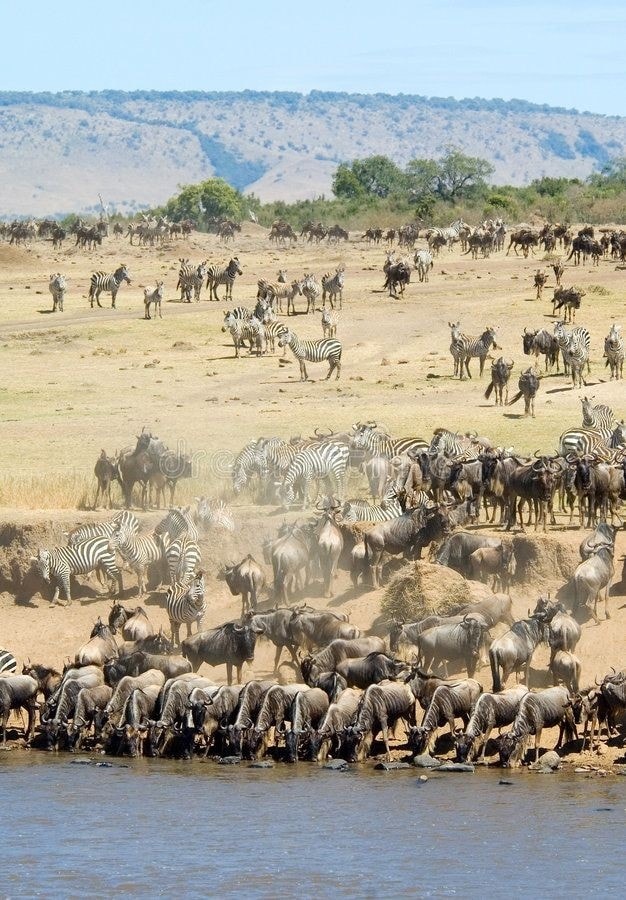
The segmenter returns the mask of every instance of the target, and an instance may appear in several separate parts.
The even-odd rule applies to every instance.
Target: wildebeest
[[[529,692],[526,686],[519,685],[498,694],[487,692],[480,695],[473,709],[471,716],[464,733],[455,736],[456,756],[459,763],[474,760],[482,746],[481,760],[484,761],[487,744],[492,730],[512,724],[517,714],[522,698]]]
[[[149,723],[155,713],[158,703],[161,687],[157,684],[150,684],[141,689],[134,689],[128,697],[123,709],[116,731],[117,736],[122,742],[127,744],[130,757],[142,756],[144,744],[148,733]]]
[[[125,641],[139,641],[154,634],[154,629],[145,610],[141,607],[137,607],[131,610],[126,609],[119,603],[114,603],[109,614],[108,624],[112,634],[115,635],[121,627],[122,637]]]
[[[288,716],[289,726],[285,729],[286,758],[288,762],[297,762],[299,754],[306,758],[311,756],[310,738],[329,709],[329,700],[327,694],[319,688],[310,688],[297,693],[292,701]]]
[[[259,595],[265,585],[265,576],[261,568],[249,553],[240,563],[222,567],[217,578],[223,578],[226,582],[230,591],[233,596],[242,595],[242,609],[241,614],[242,618],[249,611],[256,612]]]
[[[407,511],[397,518],[376,525],[364,534],[365,559],[370,568],[374,588],[380,587],[382,571],[382,557],[385,552],[393,555],[402,553],[409,554],[415,558],[420,558],[422,549],[433,541],[438,540],[449,532],[450,524],[449,513],[445,506],[439,505],[426,510],[420,508]]]
[[[485,399],[489,399],[491,394],[495,389],[495,406],[508,404],[508,384],[511,372],[514,366],[514,361],[500,357],[491,364],[491,381],[484,394]]]
[[[104,710],[111,698],[114,688],[105,684],[100,684],[93,687],[83,687],[78,693],[72,722],[67,727],[67,742],[69,750],[78,750],[95,722],[96,712]]]
[[[581,636],[581,628],[577,621],[565,611],[565,609],[561,604],[557,604],[557,611],[549,624],[548,637],[551,652],[550,667],[556,652],[560,650],[569,651],[574,651]]]
[[[525,406],[524,415],[535,417],[535,398],[539,387],[540,381],[538,374],[533,367],[529,367],[528,369],[522,372],[518,381],[519,392],[506,404],[509,406],[514,404],[523,396]]]
[[[356,687],[365,689],[372,684],[377,684],[385,680],[395,680],[406,667],[405,663],[395,660],[384,653],[378,652],[373,652],[364,657],[348,658],[338,663],[335,671],[345,679],[348,687]]]
[[[560,726],[559,737],[555,749],[560,748],[565,731],[570,739],[577,740],[577,732],[570,693],[566,687],[553,687],[535,693],[530,692],[524,696],[511,730],[500,738],[499,746],[500,764],[506,768],[523,755],[526,743],[530,735],[535,734],[535,763],[538,759],[542,731],[544,727]]]
[[[322,574],[324,587],[324,597],[332,597],[332,586],[337,574],[337,566],[344,542],[342,534],[336,522],[336,516],[340,505],[336,503],[329,509],[324,510],[320,521],[316,529],[316,550]]]
[[[320,723],[316,731],[312,733],[310,739],[311,755],[319,761],[323,761],[327,759],[331,751],[335,752],[339,750],[342,737],[345,729],[355,721],[359,704],[363,695],[361,691],[348,688],[341,692],[335,701],[331,703],[326,714]]]
[[[269,744],[270,738],[270,731],[273,727],[276,734],[284,733],[286,720],[293,700],[299,692],[308,690],[308,685],[300,683],[294,683],[287,685],[274,685],[266,692],[262,702],[253,728],[248,732],[248,741],[244,741],[242,748],[242,755],[246,758],[262,758]]]
[[[597,605],[600,594],[604,590],[605,612],[605,618],[610,620],[610,614],[608,608],[608,596],[609,586],[614,573],[613,552],[613,545],[596,545],[594,552],[577,567],[572,579],[575,593],[574,611],[586,606],[593,600],[593,609],[588,608],[597,624],[599,620],[597,614]]]
[[[303,677],[309,686],[316,686],[319,675],[324,672],[335,671],[338,664],[346,659],[352,659],[365,656],[373,652],[385,652],[385,640],[377,637],[362,637],[355,639],[335,639],[324,648],[314,655],[303,658],[300,662]]]
[[[232,723],[227,725],[227,729],[230,746],[234,753],[241,756],[243,751],[243,745],[249,741],[249,734],[255,723],[257,716],[266,693],[275,683],[267,680],[263,681],[252,680],[244,684],[240,693],[237,706]]]
[[[101,496],[104,502],[108,499],[108,507],[112,508],[111,488],[112,482],[120,480],[118,465],[116,459],[108,457],[105,450],[102,448],[100,456],[95,464],[94,471],[98,484],[94,502],[94,509],[97,509],[98,500]]]
[[[228,622],[222,625],[210,630],[200,632],[184,639],[181,645],[181,654],[190,661],[195,673],[203,662],[211,666],[226,664],[228,685],[232,684],[233,665],[237,671],[237,682],[241,683],[241,675],[244,662],[252,663],[257,634],[248,624],[239,625],[235,622]]]
[[[0,678],[0,713],[2,724],[3,737],[2,744],[6,746],[7,734],[7,724],[11,710],[26,709],[28,714],[28,722],[25,735],[26,743],[30,742],[34,726],[36,706],[36,699],[39,687],[38,682],[29,675],[16,675]]]
[[[310,561],[312,548],[313,536],[309,530],[295,523],[287,528],[286,532],[275,540],[264,545],[264,551],[266,562],[272,564],[274,579],[274,591],[278,600],[284,603],[288,603],[289,595],[294,593],[297,589],[308,585],[310,577]],[[302,580],[302,570],[304,570],[304,580]]]
[[[148,737],[151,756],[162,756],[172,738],[176,728],[182,730],[186,719],[188,699],[194,688],[198,687],[219,689],[210,680],[194,674],[188,674],[169,680],[163,685],[159,698],[159,718],[155,721],[150,719]]]
[[[103,666],[106,660],[119,656],[116,642],[110,627],[98,619],[92,630],[89,641],[80,647],[75,656],[75,662],[77,666],[83,666],[94,665]]]
[[[427,671],[443,663],[444,676],[448,677],[447,661],[462,659],[470,677],[474,675],[479,657],[484,634],[488,630],[485,622],[481,617],[465,615],[459,623],[441,625],[428,629],[417,636],[416,644],[419,652],[419,661]]]
[[[559,371],[559,345],[556,337],[545,329],[530,331],[525,327],[523,337],[523,350],[525,355],[529,355],[534,354],[536,358],[540,355],[544,355],[545,359],[545,370],[546,372],[556,364],[557,372]]]
[[[289,623],[289,631],[292,643],[297,647],[305,648],[310,652],[316,648],[325,646],[335,639],[353,640],[360,637],[360,632],[358,628],[347,621],[347,616],[335,613],[330,610],[314,610],[307,607],[293,609]]]
[[[344,729],[342,741],[343,751],[349,761],[362,761],[367,757],[376,734],[381,730],[387,758],[390,759],[389,729],[394,727],[397,721],[402,718],[411,726],[415,721],[415,699],[411,690],[407,684],[386,683],[370,686],[365,692],[360,703],[355,723]]]
[[[515,573],[515,557],[512,544],[502,542],[499,548],[479,548],[470,555],[470,566],[473,579],[487,582],[490,576],[493,578],[492,587],[494,593],[499,589],[509,594],[512,577]]]
[[[455,718],[462,718],[466,727],[469,720],[470,714],[482,691],[482,686],[476,681],[470,678],[450,684],[442,684],[435,690],[421,725],[411,728],[409,735],[409,745],[413,754],[419,754],[426,751],[430,752],[435,744],[438,728],[448,723],[450,730],[450,734],[454,735],[455,731],[454,724]]]
[[[202,689],[195,689],[190,694],[188,704],[187,731],[195,735],[199,735],[205,746],[205,757],[209,753],[214,737],[219,728],[227,728],[236,710],[243,687],[239,685],[232,686],[222,685],[216,693],[208,693]]]
[[[267,613],[248,613],[244,620],[257,635],[265,637],[275,645],[276,649],[274,664],[274,672],[278,671],[278,666],[283,648],[287,648],[295,665],[298,661],[290,626],[293,611],[291,607],[276,607]]]
[[[488,547],[496,548],[502,545],[501,539],[479,534],[475,532],[457,531],[446,538],[437,553],[436,560],[438,564],[448,566],[468,578],[471,576],[471,566],[470,557],[475,550]]]
[[[557,650],[553,655],[549,665],[553,678],[553,684],[557,685],[561,682],[565,685],[572,694],[578,693],[580,683],[581,663],[578,657],[569,651],[565,650]]]
[[[545,612],[531,615],[528,619],[516,621],[506,633],[492,642],[489,651],[494,693],[499,692],[512,672],[525,667],[525,684],[529,686],[530,663],[534,652],[538,644],[548,639],[547,630],[548,619]]]

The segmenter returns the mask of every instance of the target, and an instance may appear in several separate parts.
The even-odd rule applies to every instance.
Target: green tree
[[[361,197],[371,196],[383,198],[406,191],[406,178],[402,170],[391,160],[387,156],[378,155],[359,160],[355,160],[349,165],[344,163],[340,165],[333,180],[333,191],[337,197],[347,199],[357,199]]]
[[[245,201],[241,194],[222,179],[210,179],[198,184],[184,186],[179,194],[169,200],[165,206],[165,213],[174,220],[191,219],[197,226],[205,224],[206,220],[213,217],[226,217],[238,220],[241,219]]]
[[[337,198],[354,200],[362,198],[366,195],[363,186],[359,181],[351,166],[346,163],[341,163],[335,173],[332,184],[332,191]]]
[[[455,148],[449,148],[446,153],[437,163],[438,167],[436,179],[436,192],[444,200],[453,202],[475,196],[487,188],[486,180],[494,171],[494,167],[487,161],[478,157],[467,156]]]

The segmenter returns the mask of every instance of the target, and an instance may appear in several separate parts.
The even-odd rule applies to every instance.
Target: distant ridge
[[[107,91],[94,92],[67,91],[59,93],[0,92],[0,172],[3,188],[0,198],[0,215],[50,215],[98,209],[98,192],[118,211],[126,213],[164,202],[182,184],[218,176],[264,200],[292,200],[330,194],[331,178],[339,162],[382,153],[404,166],[413,157],[439,157],[449,145],[489,160],[494,166],[494,182],[520,185],[543,176],[586,177],[615,156],[626,155],[626,119],[533,103],[523,100],[430,98],[418,95],[360,94],[314,91],[305,95],[291,92]]]

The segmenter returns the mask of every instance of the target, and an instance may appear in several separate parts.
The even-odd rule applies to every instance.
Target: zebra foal
[[[63,312],[64,308],[64,299],[66,288],[66,277],[60,273],[50,275],[48,287],[53,299],[53,312],[59,311]]]
[[[300,363],[300,381],[308,381],[308,376],[305,361],[320,362],[327,360],[329,364],[329,368],[326,380],[330,379],[332,372],[336,370],[336,379],[340,378],[341,365],[342,345],[337,339],[305,340],[300,340],[294,332],[287,329],[278,337],[278,346],[282,348],[288,345]]]

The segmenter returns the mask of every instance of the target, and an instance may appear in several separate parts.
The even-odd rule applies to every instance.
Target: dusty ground
[[[561,431],[580,422],[580,393],[561,375],[543,379],[535,419],[524,419],[522,403],[501,411],[482,398],[489,378],[479,379],[477,361],[472,362],[473,381],[452,380],[448,322],[457,320],[468,333],[477,333],[486,325],[495,324],[503,354],[516,360],[512,385],[529,362],[520,349],[523,327],[551,327],[551,288],[536,302],[531,278],[542,260],[500,255],[476,262],[456,251],[439,256],[428,284],[411,283],[404,299],[394,300],[382,293],[384,248],[364,245],[355,234],[347,246],[272,248],[263,229],[245,224],[241,235],[228,249],[204,234],[161,250],[130,248],[127,241],[110,239],[100,252],[53,251],[46,242],[19,249],[0,244],[0,351],[4,373],[1,389],[3,467],[0,476],[0,523],[35,524],[31,539],[62,540],[62,532],[94,515],[75,511],[78,504],[93,496],[93,465],[102,447],[109,452],[131,444],[144,424],[173,448],[180,442],[195,453],[195,478],[182,484],[181,498],[227,490],[230,455],[255,436],[309,434],[316,425],[343,430],[356,420],[376,419],[396,434],[429,437],[436,426],[478,431],[499,443],[525,450],[553,451]],[[143,286],[164,277],[167,300],[174,301],[179,257],[223,263],[237,254],[245,272],[234,287],[234,304],[253,305],[257,278],[274,277],[281,267],[292,277],[332,270],[341,263],[347,270],[339,337],[344,345],[341,381],[324,382],[325,365],[308,367],[312,380],[301,385],[294,360],[280,366],[278,356],[235,358],[229,336],[220,333],[224,303],[164,304],[163,320],[143,321]],[[106,616],[110,601],[87,595],[69,609],[51,608],[38,592],[30,600],[5,591],[0,597],[0,645],[10,647],[21,660],[28,656],[58,665],[86,639],[96,616]],[[605,260],[597,267],[567,265],[563,283],[580,285],[587,292],[578,318],[592,333],[592,371],[587,390],[622,417],[626,407],[623,384],[610,383],[602,358],[603,340],[613,320],[623,321],[626,273]],[[612,619],[597,626],[586,624],[579,649],[585,684],[612,666],[623,667],[626,654],[624,598],[611,598]],[[260,559],[260,542],[282,520],[280,510],[237,505],[234,510],[239,529],[233,538],[208,537],[204,547],[206,568],[214,572],[219,561],[239,558],[249,551]],[[116,309],[90,309],[86,298],[91,271],[112,271],[120,261],[128,266],[134,282],[121,288]],[[353,591],[346,573],[341,573],[331,607],[350,612],[354,623],[368,629],[379,615],[380,592]],[[208,627],[238,615],[239,608],[221,582],[210,580]],[[58,270],[70,278],[64,313],[50,314],[49,274]],[[540,591],[562,587],[561,576],[515,590],[516,610],[522,616]],[[293,318],[293,328],[303,337],[322,337],[318,314]],[[160,593],[142,599],[156,625],[167,624]],[[260,646],[254,663],[257,674],[270,670],[273,648]],[[540,650],[534,663],[536,687],[544,684],[547,655]],[[563,541],[577,546],[581,534],[567,529],[563,520],[558,529]],[[618,536],[616,570],[619,578],[626,541],[623,533]],[[135,602],[134,578],[126,576],[128,602]],[[326,603],[314,589],[309,598],[318,605]],[[160,515],[148,513],[150,525]],[[487,669],[480,676],[489,684]]]

